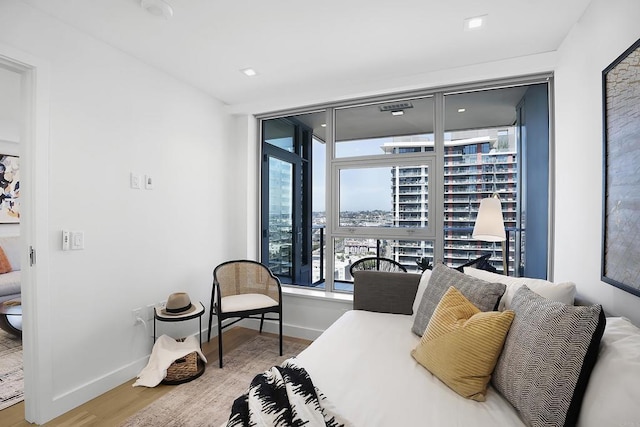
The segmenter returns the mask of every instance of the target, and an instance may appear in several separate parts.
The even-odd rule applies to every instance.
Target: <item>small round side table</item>
[[[21,298],[10,300],[0,303],[0,328],[16,336],[21,337],[22,335],[22,311]]]

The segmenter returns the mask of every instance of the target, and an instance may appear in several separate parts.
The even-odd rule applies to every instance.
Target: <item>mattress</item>
[[[458,395],[413,359],[410,352],[419,341],[419,337],[412,333],[413,316],[353,310],[345,313],[310,346],[299,355],[298,359],[308,372],[316,387],[325,395],[337,412],[356,426],[467,426],[524,426],[515,409],[497,392],[490,387],[484,403],[466,399]]]

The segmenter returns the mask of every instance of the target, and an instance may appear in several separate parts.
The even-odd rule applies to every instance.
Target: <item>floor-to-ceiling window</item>
[[[505,256],[508,274],[546,277],[548,253],[549,125],[549,75],[524,81],[512,81],[340,103],[323,106],[322,111],[262,119],[262,154],[272,162],[273,147],[296,154],[301,164],[289,161],[283,172],[266,174],[266,169],[275,171],[275,166],[263,162],[263,249],[263,259],[279,274],[289,277],[288,283],[348,292],[353,288],[348,266],[364,256],[379,256],[393,259],[412,271],[420,271],[419,264],[441,262],[454,267],[488,253],[492,265],[502,273]],[[481,199],[494,195],[500,197],[508,240],[505,245],[474,240],[472,232]],[[290,126],[290,147],[268,132],[271,127],[285,127],[284,122]],[[296,266],[296,257],[309,261],[311,274],[303,275],[285,271]],[[303,255],[295,243],[306,239],[309,243]],[[308,132],[308,142],[298,141],[302,129]],[[306,166],[310,177],[307,181],[298,169]],[[307,143],[310,155],[300,155]],[[306,225],[295,219],[307,215]],[[305,197],[313,201],[305,206]]]

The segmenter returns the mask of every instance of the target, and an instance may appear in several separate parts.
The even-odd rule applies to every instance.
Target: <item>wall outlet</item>
[[[142,314],[142,308],[136,308],[132,310],[132,313],[134,325],[135,325],[139,322],[138,319],[143,319]]]

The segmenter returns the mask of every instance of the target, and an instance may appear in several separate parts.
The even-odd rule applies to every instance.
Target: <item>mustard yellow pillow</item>
[[[439,302],[419,343],[411,354],[418,362],[463,397],[478,401],[485,401],[486,390],[514,316],[514,312],[510,310],[502,312],[482,312],[452,286],[447,291]]]

